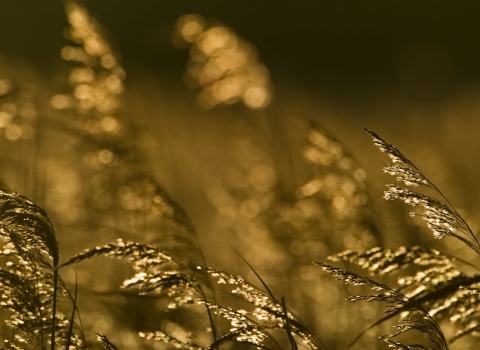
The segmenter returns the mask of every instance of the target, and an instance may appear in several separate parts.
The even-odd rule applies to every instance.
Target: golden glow
[[[10,80],[6,79],[0,79],[0,96],[7,94],[11,89],[11,84]]]
[[[250,109],[262,109],[270,104],[272,96],[272,87],[269,77],[269,73],[265,66],[258,60],[256,49],[235,33],[232,29],[220,24],[208,25],[200,15],[190,14],[180,17],[177,21],[177,27],[172,39],[177,47],[187,47],[190,43],[190,59],[186,73],[185,82],[188,87],[201,87],[202,91],[198,95],[197,101],[203,108],[210,108],[222,104],[231,104],[241,101]]]
[[[306,200],[316,198],[320,199],[328,204],[330,227],[338,226],[337,231],[343,233],[343,248],[354,249],[364,249],[374,244],[375,238],[367,227],[361,225],[362,208],[367,202],[367,196],[364,192],[365,188],[364,182],[367,176],[366,171],[357,165],[355,161],[347,155],[341,144],[337,142],[322,129],[314,127],[309,134],[309,143],[304,150],[304,159],[308,162],[331,170],[325,173],[319,173],[312,179],[297,188],[296,193],[298,200],[297,205]],[[316,215],[323,215],[320,206]],[[348,226],[347,222],[352,222],[352,226]]]
[[[71,106],[73,102],[70,97],[71,96],[67,95],[57,94],[58,95],[54,95],[51,99],[50,102],[53,108],[58,109],[65,109],[71,107]]]
[[[36,91],[34,87],[30,83],[19,84],[15,84],[13,80],[0,78],[0,134],[10,141],[24,140],[31,139],[34,135],[34,127],[30,124],[34,123],[37,113],[35,105]],[[15,89],[14,93],[11,92]]]
[[[62,58],[68,61],[76,62],[79,66],[71,70],[69,77],[69,82],[73,89],[72,96],[59,94],[52,97],[51,104],[53,108],[58,109],[76,108],[87,119],[101,120],[105,115],[113,115],[121,105],[121,95],[124,89],[123,82],[125,74],[114,55],[110,46],[103,36],[101,28],[93,18],[89,15],[88,11],[74,2],[65,5],[70,26],[67,31],[67,38],[77,45],[67,45],[61,51]],[[104,131],[113,134],[120,131],[121,127],[109,127],[103,128],[88,126],[80,123],[76,126],[82,126],[81,129],[93,133]]]
[[[77,206],[75,214],[68,221],[72,223],[80,218],[83,213],[78,199],[74,201],[73,197],[79,197],[89,205],[100,210],[106,210],[115,206],[117,189],[120,185],[114,182],[112,174],[121,160],[112,145],[117,145],[125,140],[127,131],[122,120],[123,96],[125,74],[108,42],[105,38],[101,27],[84,7],[73,1],[66,4],[67,17],[70,25],[64,33],[71,43],[61,49],[61,58],[74,64],[68,75],[68,87],[61,93],[56,94],[50,98],[50,104],[67,123],[81,135],[89,135],[90,139],[99,141],[86,145],[81,142],[82,147],[65,146],[60,159],[60,164],[70,164],[75,162],[78,167],[76,174],[84,180],[83,186],[78,185],[72,186],[71,193],[66,194],[67,187],[63,188],[61,194],[66,197],[72,196],[70,207]],[[32,132],[27,128],[21,125],[21,136],[18,136],[18,129],[5,130],[6,137],[17,138]],[[139,200],[132,197],[132,204],[127,208],[122,202],[119,206],[132,210],[140,210],[146,207],[143,203],[138,204]],[[54,195],[51,202],[53,207],[57,207]],[[63,205],[63,201],[58,201],[59,205]],[[85,196],[78,196],[81,192]],[[73,180],[66,183],[74,183]],[[106,138],[110,141],[105,143]],[[0,126],[2,121],[0,116]]]

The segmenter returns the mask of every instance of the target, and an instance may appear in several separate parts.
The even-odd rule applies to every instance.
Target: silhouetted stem
[[[58,261],[54,261],[54,276],[53,295],[52,316],[52,320],[51,341],[51,350],[54,350],[55,348],[56,325],[56,310],[58,282]]]

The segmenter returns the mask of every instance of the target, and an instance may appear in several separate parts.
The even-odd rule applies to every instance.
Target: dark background
[[[437,100],[458,86],[480,82],[480,3],[476,1],[367,1],[236,1],[214,0],[205,1],[127,0],[89,0],[82,2],[108,30],[122,57],[127,71],[139,68],[150,72],[163,81],[180,78],[188,53],[174,47],[170,39],[175,19],[186,13],[198,13],[206,17],[218,18],[257,47],[261,58],[271,72],[274,84],[291,82],[311,91],[321,90],[333,95],[352,95],[391,89],[399,89],[419,99]],[[67,25],[61,1],[15,0],[1,0],[0,5],[0,51],[11,57],[22,57],[49,75],[60,63],[59,50],[65,41],[59,33]]]

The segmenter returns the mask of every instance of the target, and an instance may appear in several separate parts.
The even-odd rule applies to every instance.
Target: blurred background
[[[0,5],[0,112],[2,184],[25,194],[44,207],[55,222],[65,259],[82,249],[121,238],[155,244],[183,258],[188,266],[204,263],[259,282],[230,245],[247,259],[328,348],[345,349],[346,336],[360,331],[379,317],[382,309],[370,304],[346,308],[343,296],[353,293],[308,264],[346,249],[364,249],[376,246],[425,245],[474,259],[470,252],[452,241],[435,241],[420,220],[408,217],[408,208],[382,200],[384,183],[394,182],[380,171],[387,158],[377,152],[362,126],[370,128],[401,149],[443,191],[476,231],[479,207],[477,182],[480,160],[477,134],[480,127],[480,45],[479,2],[466,1],[459,5],[435,1],[293,2],[187,1],[106,0],[75,3],[4,0]],[[144,302],[118,293],[118,287],[129,272],[109,263],[77,267],[88,327],[106,333],[118,346],[154,348],[139,341],[134,332],[162,328],[180,337],[188,337],[182,314],[163,313],[164,302]],[[170,221],[170,199],[182,205],[196,228],[196,238]],[[358,348],[371,344],[382,331],[369,332]],[[157,183],[164,190],[159,197],[150,194]],[[74,276],[65,271],[65,279],[73,284]],[[226,304],[236,302],[220,293]],[[151,313],[153,303],[159,314]]]

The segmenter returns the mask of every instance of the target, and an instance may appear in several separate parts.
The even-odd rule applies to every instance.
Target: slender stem
[[[292,350],[298,350],[298,347],[294,338],[293,337],[290,326],[289,321],[288,310],[286,306],[286,302],[284,297],[282,297],[281,300],[282,300],[282,304],[283,310],[285,317],[284,321],[285,323],[285,327],[288,338],[292,346]]]
[[[44,327],[43,322],[43,317],[41,307],[41,301],[39,295],[37,294],[36,296],[38,304],[40,305],[38,312],[39,312],[39,318],[40,326],[43,331]],[[42,349],[46,349],[44,347],[44,334],[42,330],[40,333],[42,348]],[[39,287],[38,272],[35,268],[36,287],[38,289]],[[33,263],[32,266],[35,266]]]
[[[82,340],[84,346],[85,348],[86,341],[84,333],[84,329],[83,324],[79,310],[76,302],[77,298],[77,287],[78,289],[77,274],[75,270],[75,292],[74,296],[73,296],[68,288],[64,288],[67,293],[69,298],[72,302],[72,304],[76,313],[80,327]],[[65,284],[62,279],[60,275],[59,280],[64,286]],[[119,292],[115,292],[116,295]],[[65,349],[68,350],[68,348]],[[73,316],[72,319],[73,321]]]
[[[58,282],[58,261],[54,261],[54,275],[53,296],[52,315],[52,319],[51,340],[51,350],[55,350],[56,322],[56,311]]]
[[[70,349],[70,345],[73,333],[74,323],[75,314],[77,301],[77,297],[78,287],[77,279],[76,277],[75,288],[75,292],[73,302],[72,314],[70,320],[69,329],[67,335],[67,344],[66,342],[65,350],[69,350]],[[77,278],[76,274],[75,275]]]
[[[213,318],[212,313],[209,307],[210,306],[205,305],[209,319],[212,331],[212,336],[215,343],[217,341],[217,337],[216,330]],[[204,300],[206,300],[206,297],[201,285],[198,284],[198,287],[200,292],[203,297]],[[218,345],[216,348],[218,349]]]

